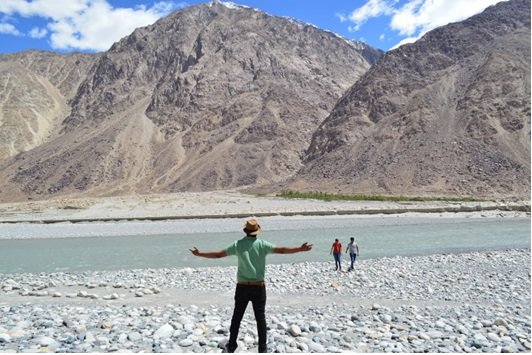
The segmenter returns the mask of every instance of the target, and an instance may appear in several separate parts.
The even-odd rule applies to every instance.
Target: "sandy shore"
[[[449,212],[494,214],[495,213],[510,213],[514,215],[530,215],[530,201],[517,201],[447,202],[441,201],[419,202],[340,201],[331,201],[288,199],[273,197],[260,197],[234,192],[204,192],[200,193],[182,193],[142,196],[138,195],[119,197],[66,199],[17,203],[0,203],[0,223],[34,222],[49,223],[69,221],[73,222],[145,219],[149,220],[207,218],[244,218],[248,216],[264,217],[269,216],[359,214],[434,213],[442,213]]]

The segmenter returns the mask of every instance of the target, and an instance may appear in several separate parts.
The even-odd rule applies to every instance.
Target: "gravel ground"
[[[530,249],[408,257],[383,258],[358,261],[354,272],[334,272],[332,263],[311,262],[268,266],[266,279],[268,296],[267,315],[269,352],[531,352],[531,296]],[[227,339],[231,315],[236,271],[235,267],[129,270],[110,272],[16,274],[0,274],[0,352],[222,352],[220,347]],[[250,305],[240,328],[238,352],[256,352],[257,332]]]

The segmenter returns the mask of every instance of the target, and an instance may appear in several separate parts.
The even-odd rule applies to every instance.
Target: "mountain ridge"
[[[366,60],[381,53],[361,43],[351,43],[328,32],[251,9],[233,9],[215,3],[189,7],[174,13],[150,26],[138,29],[112,46],[110,50],[98,56],[70,100],[69,113],[61,124],[59,135],[37,148],[0,163],[0,177],[10,185],[0,192],[1,199],[37,198],[79,193],[100,195],[136,192],[195,191],[233,188],[248,185],[259,185],[285,179],[299,168],[302,154],[314,130],[328,113],[338,98],[371,64]]]
[[[304,168],[286,185],[294,189],[310,190],[324,187],[319,181],[330,180],[331,192],[433,195],[443,194],[484,196],[495,195],[530,195],[530,1],[515,0],[493,6],[467,20],[433,30],[416,42],[386,53],[357,83],[346,92],[315,134],[304,159]]]
[[[0,201],[14,201],[72,196],[102,196],[238,189],[258,192],[274,192],[286,189],[323,192],[429,196],[465,196],[507,198],[530,197],[530,0],[510,0],[490,7],[477,16],[430,31],[418,41],[385,53],[301,22],[272,16],[259,10],[216,2],[189,7],[174,13],[119,40],[106,53],[61,55],[39,52],[0,56],[0,80],[13,86],[0,94],[10,104],[2,106],[2,117],[14,117],[12,125],[22,122],[14,135],[0,125],[0,137],[7,137],[8,145],[0,148],[15,156],[0,161]],[[18,139],[18,150],[10,150]],[[17,82],[10,75],[17,70]]]

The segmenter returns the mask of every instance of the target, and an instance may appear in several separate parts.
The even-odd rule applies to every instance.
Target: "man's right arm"
[[[208,258],[220,258],[228,256],[226,250],[222,250],[213,252],[203,252],[199,251],[195,246],[194,248],[189,250],[196,256],[198,256]]]
[[[278,254],[291,254],[295,253],[308,251],[312,249],[313,244],[303,243],[301,246],[297,247],[276,247],[273,249],[273,253]]]

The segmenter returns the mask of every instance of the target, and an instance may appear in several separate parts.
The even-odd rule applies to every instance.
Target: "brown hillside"
[[[61,126],[57,136],[36,148],[0,163],[0,180],[7,182],[0,193],[1,200],[43,198],[74,193],[89,195],[211,190],[266,184],[286,179],[301,167],[301,158],[315,130],[327,115],[343,92],[368,70],[372,61],[380,55],[378,51],[358,42],[347,41],[333,34],[293,20],[271,16],[257,10],[214,2],[178,11],[150,26],[138,29],[98,57],[71,100],[70,113]]]
[[[530,193],[530,0],[511,0],[486,9],[483,13],[462,22],[448,25],[434,30],[415,43],[403,46],[384,55],[342,98],[315,134],[305,157],[305,165],[298,174],[286,187],[299,190],[325,190],[330,192],[429,195],[515,196],[529,199]]]
[[[67,55],[40,51],[30,51],[0,56],[0,161],[38,146],[52,138],[54,132],[69,113],[69,101],[74,95],[81,81],[98,55],[93,55],[76,53]]]

